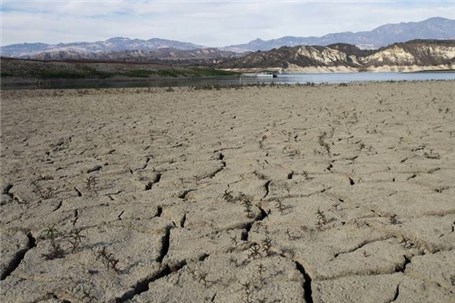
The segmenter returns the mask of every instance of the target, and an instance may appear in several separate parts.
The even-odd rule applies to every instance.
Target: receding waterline
[[[338,83],[365,82],[404,81],[448,80],[455,80],[455,72],[436,72],[414,73],[374,72],[362,72],[360,73],[309,73],[281,74],[276,78],[267,78],[246,76],[234,77],[206,78],[177,78],[143,79],[68,79],[45,80],[2,81],[2,89],[20,89],[39,88],[50,89],[93,88],[121,88],[144,87],[179,87],[183,86],[190,87],[218,86],[222,87],[227,86],[263,84],[305,84],[312,83],[316,84],[327,83],[331,84]]]

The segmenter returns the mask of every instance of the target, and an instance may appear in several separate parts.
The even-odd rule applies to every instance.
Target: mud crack
[[[168,227],[165,227],[165,233],[161,240],[161,248],[157,261],[161,263],[167,254],[169,250],[170,242],[170,235],[171,229],[174,227],[170,226],[166,226]]]
[[[117,219],[121,221],[122,219],[122,215],[123,215],[125,211],[123,209],[120,214],[117,216],[119,218]]]
[[[260,212],[257,216],[254,221],[247,223],[244,225],[244,229],[241,234],[241,240],[244,241],[248,241],[250,231],[255,222],[261,221],[265,219],[268,215],[268,214],[265,210],[258,206],[257,207],[259,208]]]
[[[151,190],[154,185],[160,182],[162,174],[161,173],[157,173],[159,174],[156,174],[152,181],[150,181],[146,184],[145,189],[145,191],[147,191]]]
[[[153,183],[154,182],[149,181],[151,182],[148,182],[145,186],[145,191],[148,191],[152,189]]]
[[[400,272],[404,273],[406,269],[407,265],[409,265],[411,263],[411,259],[409,258],[405,255],[403,255],[404,260],[403,261],[402,263],[397,265],[396,268],[396,272]]]
[[[13,188],[13,184],[8,184],[8,186],[7,184],[3,190],[2,194],[4,194],[10,196],[10,198],[14,200],[14,195],[9,191]]]
[[[3,273],[0,278],[0,280],[4,280],[14,272],[20,264],[23,259],[24,259],[26,254],[28,251],[36,246],[36,240],[31,233],[28,233],[27,236],[28,239],[27,244],[25,248],[18,251],[16,253],[14,257],[8,265]]]
[[[53,213],[54,212],[58,210],[62,207],[63,203],[63,201],[60,201],[57,206],[53,209]]]
[[[269,180],[265,182],[264,186],[265,194],[264,193],[263,199],[267,197],[270,191],[270,185],[272,181],[273,180]]]
[[[185,200],[186,200],[186,196],[191,192],[196,191],[196,189],[189,189],[181,191],[178,195],[178,198]]]
[[[184,228],[187,217],[187,216],[186,212],[181,219],[180,222],[180,227],[183,228]]]
[[[162,206],[157,206],[156,212],[154,216],[155,217],[161,217],[163,209]]]
[[[387,238],[381,238],[373,240],[367,240],[363,241],[357,245],[352,248],[335,254],[333,259],[337,258],[339,255],[351,253],[356,251],[360,249],[369,244],[381,241],[385,241],[393,238],[395,237],[389,237]]]
[[[73,226],[75,226],[78,220],[79,213],[78,209],[75,209],[74,212],[74,217],[72,221]]]
[[[313,303],[312,290],[312,284],[311,286],[312,281],[311,277],[309,275],[305,270],[302,264],[297,261],[294,261],[296,266],[296,268],[302,275],[304,279],[303,285],[302,285],[304,293],[303,294],[305,302],[309,303]]]
[[[76,187],[74,187],[74,189],[76,192],[78,197],[81,197],[82,196],[82,192]]]
[[[16,201],[20,203],[24,202],[22,200],[22,199],[13,193],[11,193],[11,189],[13,188],[13,184],[9,184],[3,189],[2,194],[8,195],[13,201]]]
[[[102,167],[101,165],[98,165],[94,166],[94,167],[87,170],[86,173],[90,174],[90,173],[94,172],[99,171],[103,168]]]
[[[120,303],[125,302],[140,294],[149,290],[150,289],[149,284],[167,276],[178,271],[187,265],[186,259],[173,267],[172,268],[168,265],[163,266],[160,270],[152,275],[141,280],[136,283],[131,290],[129,290],[119,297],[115,299],[115,303]]]
[[[159,183],[161,179],[162,175],[161,173],[157,173],[152,181],[154,184]]]
[[[111,201],[113,201],[115,200],[114,196],[123,193],[123,190],[119,190],[119,191],[112,193],[108,193],[103,196],[107,196]]]
[[[251,229],[254,222],[255,221],[248,223],[244,226],[244,229],[241,234],[241,240],[244,241],[248,241],[249,235],[249,233]]]
[[[395,302],[398,298],[399,294],[399,290],[400,284],[398,284],[396,288],[394,296],[392,300],[388,302],[390,303]]]
[[[209,178],[211,179],[213,178],[224,169],[226,165],[224,161],[222,161],[222,166],[218,168],[212,172],[208,174],[202,178],[201,179]]]
[[[147,168],[147,167],[151,159],[150,157],[146,157],[145,162],[145,164],[139,169],[144,170]]]

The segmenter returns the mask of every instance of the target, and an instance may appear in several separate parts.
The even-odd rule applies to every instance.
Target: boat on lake
[[[278,75],[274,72],[268,71],[264,72],[261,72],[256,74],[257,77],[260,78],[276,78],[277,76]]]

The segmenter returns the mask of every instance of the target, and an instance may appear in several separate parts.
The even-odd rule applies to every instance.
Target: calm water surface
[[[317,73],[297,74],[282,74],[279,78],[275,78],[281,83],[287,83],[291,84],[312,82],[317,83],[347,83],[352,82],[375,81],[408,81],[441,80],[455,80],[455,72],[437,72],[415,73],[370,73],[366,72],[364,73],[337,73],[325,74]]]
[[[405,81],[440,80],[455,80],[455,72],[436,72],[414,73],[397,73],[387,72],[382,73],[362,72],[360,73],[335,73],[325,74],[317,73],[295,74],[283,74],[278,78],[276,78],[278,82],[291,84],[312,82],[317,83],[343,83],[367,81],[400,81],[407,80]]]

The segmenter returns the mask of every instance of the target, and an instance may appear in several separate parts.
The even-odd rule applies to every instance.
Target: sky
[[[215,47],[245,43],[258,38],[266,40],[288,36],[321,36],[328,33],[371,30],[378,26],[389,23],[421,21],[436,16],[455,19],[455,0],[436,1],[388,0],[377,1],[365,0],[342,1],[334,0],[322,1],[272,0],[100,0],[1,0],[0,16],[2,24],[1,40],[2,46],[25,42],[41,42],[50,44],[87,41],[99,41],[114,37],[123,37],[143,39],[159,38],[190,42],[206,46]]]

